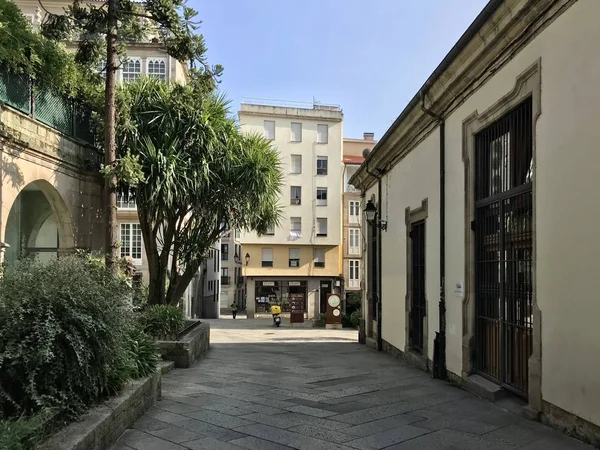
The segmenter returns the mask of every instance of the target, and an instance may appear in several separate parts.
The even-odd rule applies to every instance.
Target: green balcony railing
[[[12,108],[21,112],[68,136],[80,140],[94,146],[94,135],[90,109],[81,106],[74,101],[56,93],[48,87],[34,87],[32,80],[27,75],[12,73],[0,67],[0,101]]]

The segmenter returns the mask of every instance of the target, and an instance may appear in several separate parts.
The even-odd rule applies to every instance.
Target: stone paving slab
[[[523,449],[528,450],[589,450],[593,448],[538,423],[529,421],[502,408],[438,380],[433,380],[430,375],[388,356],[357,344],[357,331],[313,329],[309,327],[272,329],[269,320],[223,320],[211,321],[211,349],[207,356],[192,368],[172,371],[162,380],[163,398],[121,437],[112,450],[186,450],[201,449],[224,450],[330,450],[424,449],[469,450]]]

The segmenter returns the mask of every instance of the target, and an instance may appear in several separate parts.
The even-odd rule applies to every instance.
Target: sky
[[[198,11],[202,24],[199,31],[204,35],[208,49],[207,57],[210,64],[223,64],[224,72],[220,88],[231,101],[232,112],[238,112],[242,97],[261,98],[289,101],[313,102],[313,98],[323,103],[340,105],[344,113],[344,137],[361,138],[364,132],[374,132],[376,140],[381,137],[486,4],[486,0],[190,0],[188,5]]]

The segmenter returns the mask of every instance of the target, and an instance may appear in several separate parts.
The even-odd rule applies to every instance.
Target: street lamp
[[[364,212],[368,223],[384,231],[388,230],[387,229],[387,221],[384,221],[377,218],[378,212],[377,208],[373,202],[369,200],[366,205]]]
[[[250,256],[249,253],[246,253],[245,258],[246,267],[248,265],[250,260]]]

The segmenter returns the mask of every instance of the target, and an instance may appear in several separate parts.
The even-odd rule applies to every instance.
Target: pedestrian
[[[232,313],[233,317],[233,319],[235,319],[237,314],[238,308],[238,306],[236,302],[234,301],[235,302],[231,304]]]

